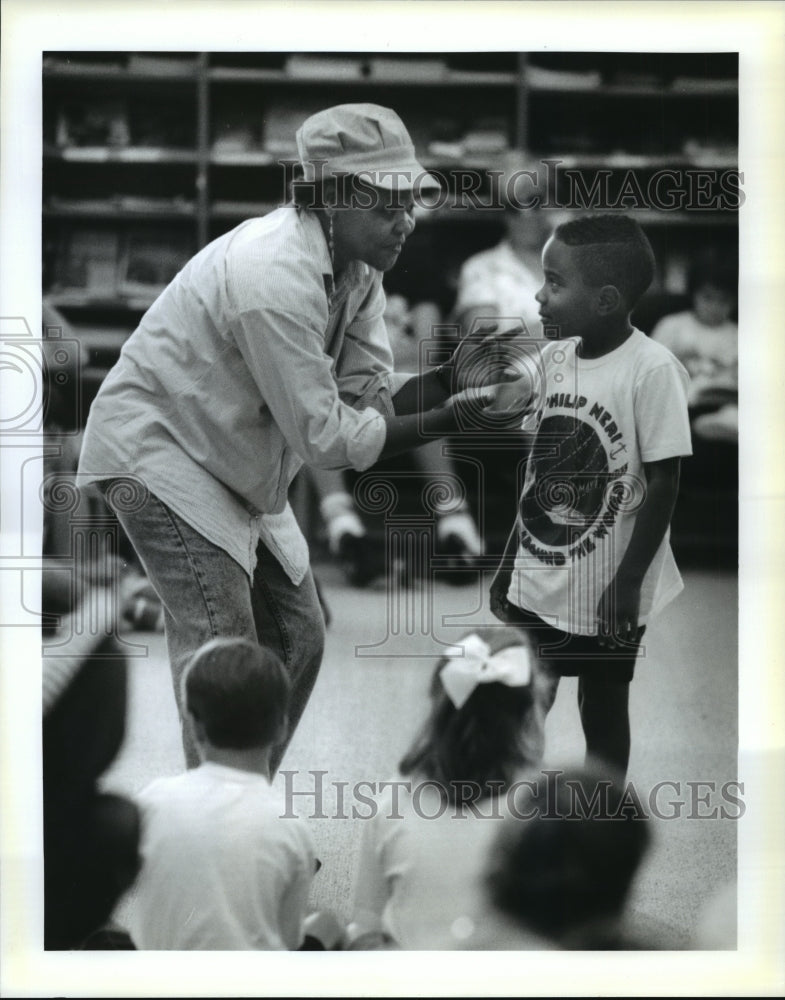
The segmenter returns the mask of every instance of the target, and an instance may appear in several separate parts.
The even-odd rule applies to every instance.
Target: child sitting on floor
[[[351,937],[377,931],[403,949],[459,948],[467,920],[482,921],[483,897],[481,879],[490,843],[507,812],[515,778],[540,762],[544,740],[537,673],[533,668],[531,647],[523,633],[490,627],[478,629],[462,639],[439,660],[431,684],[431,711],[420,733],[399,765],[400,777],[384,784],[373,815],[364,821]]]
[[[316,866],[310,831],[301,819],[281,818],[286,805],[270,784],[270,751],[285,735],[289,685],[287,671],[274,653],[244,638],[215,638],[195,653],[183,676],[183,701],[203,760],[200,766],[173,777],[157,779],[142,792],[139,800],[143,815],[142,869],[132,905],[129,931],[138,949],[213,950],[289,950],[301,947],[309,891]]]
[[[582,769],[550,770],[533,784],[528,798],[521,803],[520,815],[506,820],[489,852],[486,887],[493,905],[493,917],[477,928],[469,944],[472,949],[501,948],[509,949],[616,950],[652,949],[663,946],[633,924],[627,912],[627,899],[652,839],[649,819],[621,806],[623,782],[608,777],[607,767],[590,764]]]

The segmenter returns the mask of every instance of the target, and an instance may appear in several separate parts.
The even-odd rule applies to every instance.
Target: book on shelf
[[[238,128],[226,128],[213,140],[212,149],[213,154],[230,154],[249,151],[258,148],[254,134],[250,127]]]
[[[190,241],[184,234],[179,240],[174,232],[150,232],[139,230],[127,234],[118,271],[118,293],[127,296],[138,296],[160,292],[176,275],[188,261],[194,251]]]
[[[393,80],[402,80],[415,82],[422,80],[441,79],[448,75],[448,67],[446,61],[442,59],[432,58],[424,58],[406,59],[387,57],[376,57],[369,60],[370,76]]]
[[[183,197],[159,197],[116,194],[106,198],[74,198],[52,195],[47,198],[44,207],[49,210],[67,212],[77,214],[110,214],[117,211],[133,213],[159,212],[188,215],[195,211],[195,202]]]
[[[77,228],[67,235],[59,253],[56,268],[56,288],[79,290],[85,295],[111,298],[116,292],[117,267],[120,251],[120,235],[115,231],[103,229]]]
[[[253,110],[243,107],[239,108],[229,103],[224,103],[214,109],[212,124],[212,151],[217,154],[237,153],[261,149],[264,126],[262,109]]]
[[[487,129],[477,128],[466,133],[463,138],[463,147],[466,154],[473,154],[498,153],[506,151],[509,147],[509,143],[506,131],[499,129]]]
[[[435,140],[428,143],[427,147],[427,152],[429,156],[439,159],[450,160],[458,160],[463,157],[465,151],[464,146],[462,141],[454,141],[448,142]]]
[[[323,100],[317,97],[309,100],[283,98],[277,101],[266,109],[263,118],[263,136],[262,140],[264,149],[273,156],[297,158],[297,151],[295,137],[297,131],[306,119],[324,107]]]
[[[599,88],[602,82],[602,77],[599,71],[575,71],[557,70],[529,64],[526,68],[526,82],[531,86],[536,88],[560,90],[589,90]]]
[[[294,54],[287,59],[285,65],[285,72],[291,77],[322,79],[327,78],[337,80],[358,80],[364,77],[364,62],[356,58],[300,54]]]
[[[192,57],[184,57],[168,56],[152,53],[131,53],[128,60],[128,71],[133,73],[170,76],[191,75],[196,71],[196,60]]]
[[[103,72],[115,73],[124,70],[126,65],[123,57],[119,56],[106,60],[73,59],[67,56],[53,55],[49,54],[43,57],[42,66],[45,71],[71,73],[76,75],[80,73],[87,74],[97,74]]]
[[[211,204],[211,213],[216,216],[243,218],[259,217],[269,213],[279,206],[279,203],[255,201],[239,201],[218,199]]]
[[[57,115],[55,143],[60,147],[126,147],[131,141],[128,108],[126,101],[91,99],[82,101],[73,101],[60,107]]]

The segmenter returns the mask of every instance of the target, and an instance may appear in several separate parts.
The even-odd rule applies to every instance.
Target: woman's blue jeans
[[[184,717],[179,680],[191,656],[203,643],[216,636],[242,636],[273,650],[287,666],[292,684],[287,737],[271,754],[271,771],[275,774],[310,696],[322,661],[325,631],[324,619],[310,569],[301,583],[294,585],[271,552],[260,541],[253,581],[236,561],[193,529],[151,492],[145,504],[138,511],[113,508],[164,606],[166,640],[176,701],[180,714],[187,767],[196,766],[200,760],[189,725],[182,724]],[[109,481],[100,484],[104,491],[110,485]]]

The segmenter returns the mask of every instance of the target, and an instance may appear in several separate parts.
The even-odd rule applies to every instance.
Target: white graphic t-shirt
[[[671,352],[636,329],[619,348],[599,358],[585,359],[576,356],[577,339],[543,343],[538,355],[539,382],[537,404],[522,426],[534,435],[517,516],[518,547],[507,599],[566,632],[595,635],[597,604],[615,573],[630,540],[636,515],[645,495],[644,463],[692,454],[687,406],[688,374]],[[640,625],[676,596],[683,586],[670,546],[666,533],[641,585]]]

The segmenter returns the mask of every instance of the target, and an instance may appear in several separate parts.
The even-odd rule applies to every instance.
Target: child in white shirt
[[[289,682],[285,668],[273,652],[242,638],[217,638],[204,645],[194,656],[183,677],[183,701],[203,760],[200,766],[176,776],[155,780],[138,797],[143,815],[142,868],[132,906],[129,931],[138,949],[213,950],[289,950],[301,947],[309,888],[316,867],[310,831],[300,818],[282,818],[286,804],[270,784],[270,752],[285,732]]]

